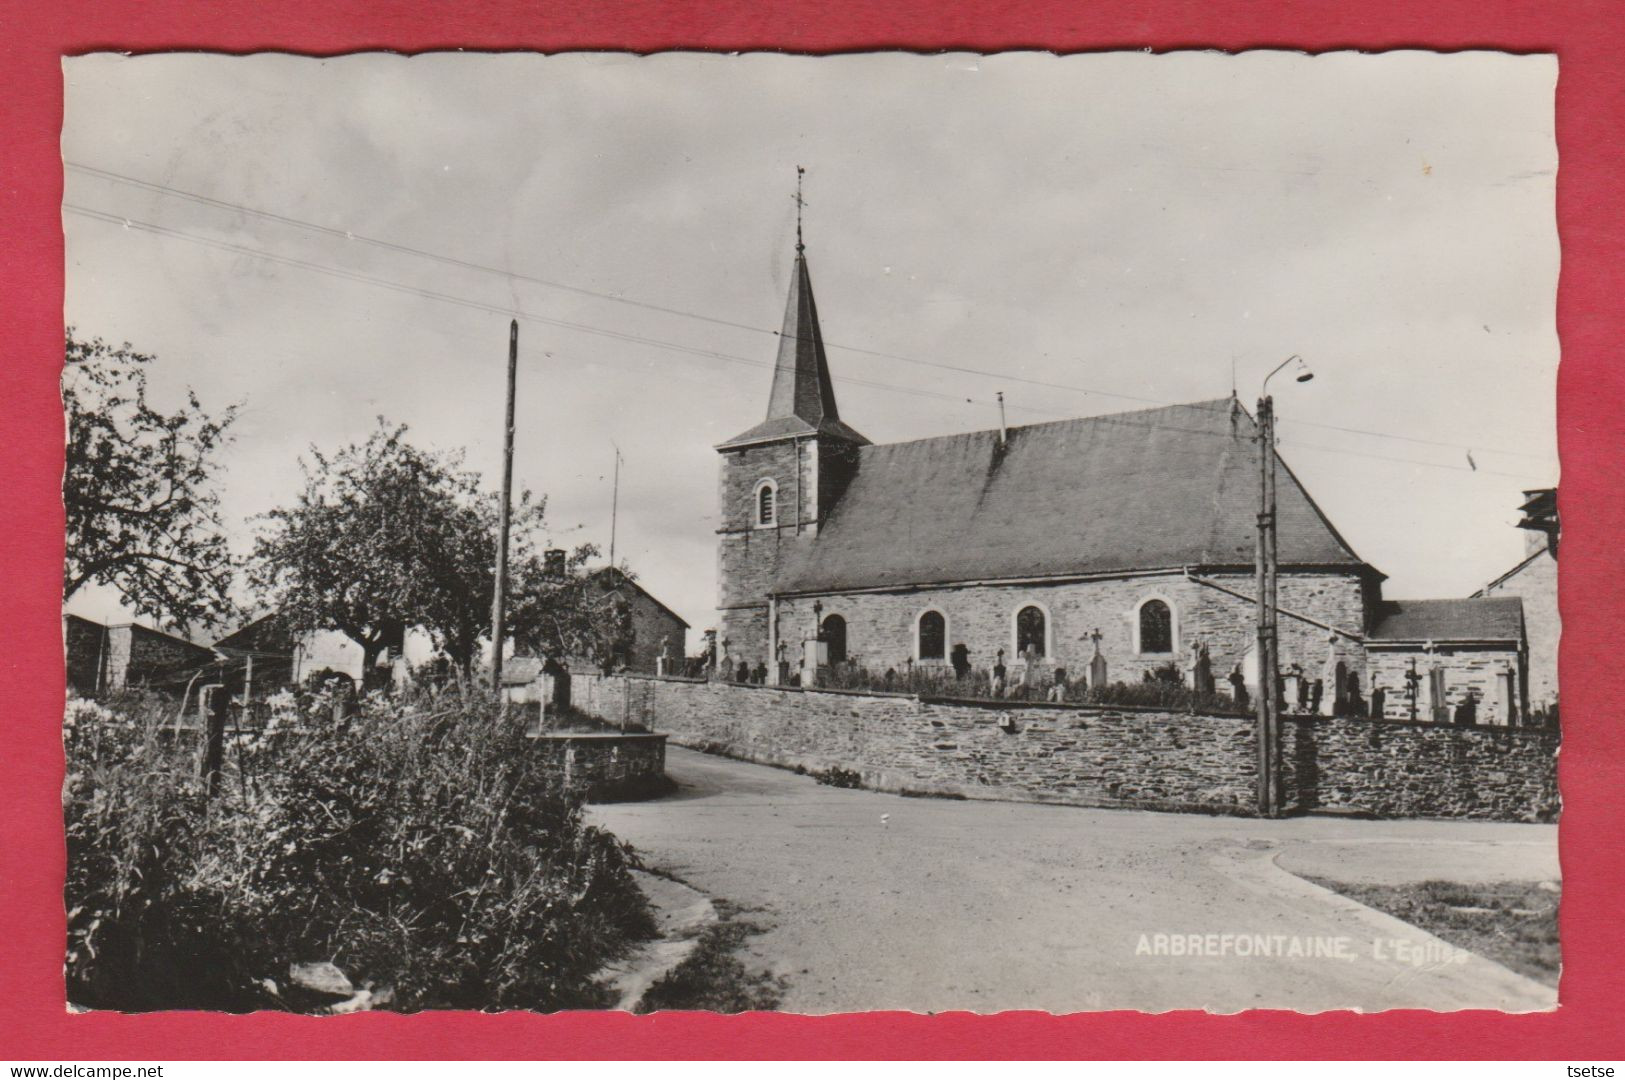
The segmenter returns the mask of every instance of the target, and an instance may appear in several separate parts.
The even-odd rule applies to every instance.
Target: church
[[[858,664],[873,672],[948,665],[956,655],[985,670],[1003,661],[1016,679],[1064,668],[1069,676],[1133,682],[1172,663],[1190,684],[1196,658],[1204,652],[1221,685],[1233,670],[1256,693],[1254,552],[1259,492],[1257,431],[1252,417],[1230,398],[886,444],[874,443],[840,419],[804,248],[799,239],[764,421],[719,445],[719,657],[766,672],[771,683],[820,665]],[[1326,714],[1380,687],[1383,717],[1444,721],[1466,700],[1477,723],[1516,724],[1527,711],[1527,661],[1520,601],[1515,598],[1384,601],[1382,574],[1359,557],[1284,463],[1278,460],[1279,654],[1288,711],[1304,700],[1297,687],[1321,680]]]

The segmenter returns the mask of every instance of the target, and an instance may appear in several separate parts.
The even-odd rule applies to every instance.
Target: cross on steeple
[[[804,249],[802,230],[802,211],[806,204],[802,192],[802,182],[806,169],[797,164],[797,185],[794,200],[796,204],[796,211],[797,215],[796,224],[797,233],[796,250],[799,255]]]

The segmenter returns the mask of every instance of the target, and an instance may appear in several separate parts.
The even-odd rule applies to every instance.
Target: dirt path
[[[593,807],[592,817],[637,847],[645,859],[715,897],[760,910],[770,929],[753,941],[751,962],[786,978],[785,1010],[812,1013],[866,1010],[1177,1009],[1494,1008],[1522,1011],[1555,1006],[1555,992],[1480,958],[1440,959],[1437,939],[1304,882],[1282,867],[1352,880],[1438,877],[1453,867],[1471,867],[1484,879],[1556,879],[1556,827],[1457,822],[1373,822],[1317,818],[1270,822],[1202,816],[909,798],[819,786],[809,777],[671,748],[668,770],[681,789],[666,800]],[[1271,946],[1289,955],[1236,956],[1241,944],[1204,940],[1198,947],[1229,955],[1169,955],[1179,947],[1160,935],[1271,935]],[[1339,948],[1350,957],[1290,955],[1293,942],[1310,951]]]

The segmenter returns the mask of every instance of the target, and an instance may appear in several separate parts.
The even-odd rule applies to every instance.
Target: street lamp
[[[1256,739],[1258,747],[1258,812],[1264,816],[1277,816],[1281,807],[1279,756],[1280,726],[1278,631],[1278,573],[1273,400],[1267,392],[1270,379],[1291,366],[1296,383],[1308,382],[1315,376],[1301,356],[1293,354],[1274,367],[1262,382],[1257,410],[1261,494],[1255,557],[1257,601],[1257,661]]]

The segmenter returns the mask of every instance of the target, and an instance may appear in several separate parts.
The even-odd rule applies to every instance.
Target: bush
[[[863,781],[860,773],[837,766],[826,769],[813,771],[811,774],[818,784],[847,789],[859,789],[863,787]]]
[[[291,964],[332,961],[358,986],[390,991],[394,1008],[559,1009],[603,1004],[591,976],[632,941],[654,933],[646,903],[629,874],[632,856],[612,835],[584,824],[578,807],[530,751],[520,725],[496,723],[491,699],[460,691],[411,702],[370,695],[355,715],[335,724],[330,704],[317,701],[299,724],[237,742],[226,752],[229,771],[212,803],[197,775],[197,735],[164,730],[171,719],[154,699],[115,702],[112,720],[80,718],[65,728],[69,770],[64,792],[68,845],[68,997],[79,1006],[124,1009],[305,1007],[285,979]]]
[[[1014,703],[1049,701],[1049,683],[1029,687],[1018,681],[1008,686],[1003,696],[995,698],[991,691],[992,681],[990,669],[975,668],[959,679],[951,667],[932,665],[907,666],[878,673],[852,665],[840,665],[820,673],[820,688],[873,692],[878,691],[975,700],[996,700]],[[1234,713],[1239,708],[1229,694],[1203,694],[1184,684],[1182,671],[1171,662],[1149,673],[1138,683],[1117,682],[1094,688],[1077,681],[1068,684],[1062,700],[1071,704],[1128,705],[1179,711]]]

